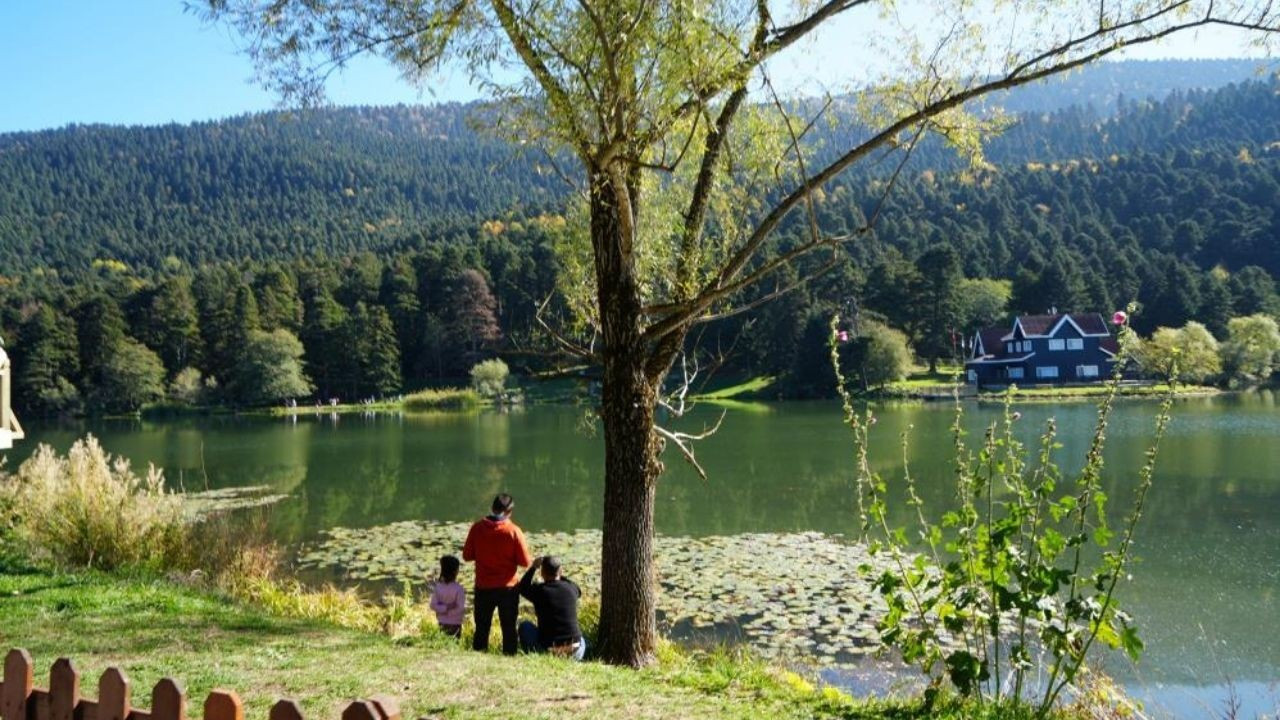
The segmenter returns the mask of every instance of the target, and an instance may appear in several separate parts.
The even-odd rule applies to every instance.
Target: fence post
[[[356,700],[349,704],[342,713],[341,720],[378,720],[378,715],[373,706],[370,702],[363,700]]]
[[[227,690],[214,690],[209,695],[204,703],[203,714],[203,720],[243,720],[243,709],[241,701],[235,692]]]
[[[121,670],[115,667],[109,667],[102,675],[99,681],[97,708],[95,720],[127,720],[131,710],[131,695],[130,682]]]
[[[269,714],[269,720],[303,720],[301,709],[296,702],[290,699],[280,699],[271,708]]]
[[[80,679],[79,674],[71,660],[67,658],[59,658],[53,665],[50,672],[49,699],[50,720],[73,720],[76,708],[80,701]]]
[[[378,720],[400,720],[401,714],[398,702],[394,697],[387,695],[374,695],[369,700],[378,716]]]
[[[0,715],[6,720],[26,720],[29,700],[33,691],[34,677],[31,656],[23,649],[16,648],[10,650],[5,659],[4,670],[3,695],[0,699]]]
[[[151,720],[186,720],[186,702],[185,693],[181,685],[171,678],[163,678],[153,688],[151,703]]]

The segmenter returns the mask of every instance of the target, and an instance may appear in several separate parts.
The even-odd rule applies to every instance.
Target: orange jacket
[[[475,563],[475,589],[488,589],[514,587],[518,582],[517,568],[531,566],[532,560],[522,530],[508,519],[497,521],[487,517],[472,524],[463,548],[463,560]]]

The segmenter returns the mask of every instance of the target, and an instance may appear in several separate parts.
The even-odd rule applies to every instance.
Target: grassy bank
[[[547,657],[510,657],[469,652],[435,635],[405,641],[315,621],[282,617],[203,591],[156,578],[40,572],[0,567],[0,645],[26,647],[35,657],[39,674],[59,656],[72,656],[89,684],[111,663],[125,669],[142,699],[161,676],[181,679],[195,704],[213,687],[234,688],[246,703],[247,717],[264,717],[271,703],[281,695],[299,699],[306,717],[333,718],[350,699],[384,692],[400,699],[404,717],[473,718],[600,718],[820,718],[1023,717],[1023,713],[950,705],[926,715],[915,702],[856,701],[840,693],[815,689],[799,677],[729,653],[692,655],[668,649],[657,667],[637,672],[589,662],[577,664]]]

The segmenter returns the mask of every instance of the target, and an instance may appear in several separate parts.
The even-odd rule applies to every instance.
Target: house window
[[[1057,366],[1036,366],[1036,378],[1057,378],[1059,375],[1059,370]]]
[[[967,370],[968,383],[977,383],[977,372],[972,369]]]
[[[1050,339],[1048,343],[1048,349],[1051,351],[1061,351],[1065,349],[1065,340],[1061,339]]]
[[[1070,350],[1082,350],[1084,346],[1083,339],[1081,338],[1069,338],[1067,341],[1067,348]]]
[[[1015,343],[1011,342],[1006,342],[1006,352],[1011,353],[1015,351]]]
[[[1023,352],[1030,352],[1032,344],[1031,341],[1024,341],[1021,348]]]
[[[1096,378],[1099,374],[1099,367],[1096,365],[1079,365],[1076,369],[1076,373],[1078,377],[1087,378]]]
[[[1021,367],[1007,367],[1007,377],[1010,379],[1022,379],[1024,376],[1024,369]]]

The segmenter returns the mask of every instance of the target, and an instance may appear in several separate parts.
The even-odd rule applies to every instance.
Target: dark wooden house
[[[1015,318],[1011,327],[985,328],[974,335],[966,367],[968,381],[979,386],[1099,383],[1111,375],[1119,345],[1112,336],[1102,315],[1097,312],[1022,316]]]

